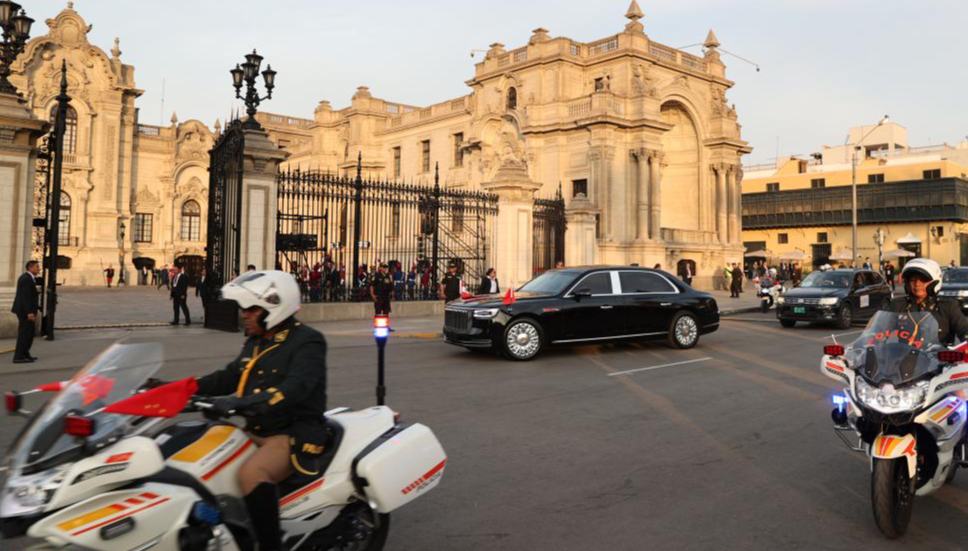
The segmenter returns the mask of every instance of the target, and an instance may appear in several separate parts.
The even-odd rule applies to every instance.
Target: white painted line
[[[639,372],[654,370],[669,367],[690,364],[709,360],[713,359],[710,356],[696,359],[664,364],[642,368],[610,373],[607,376],[616,376]]]
[[[835,339],[841,337],[851,335],[859,333],[861,333],[866,329],[860,329],[862,330],[857,330],[843,333],[839,334],[836,334],[825,337],[821,340],[831,339]]]

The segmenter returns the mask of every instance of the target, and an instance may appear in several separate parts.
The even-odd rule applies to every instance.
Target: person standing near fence
[[[388,264],[380,262],[378,269],[373,275],[370,284],[370,296],[374,303],[375,315],[389,315],[391,311],[391,296],[393,292],[394,286],[392,278],[388,272]]]
[[[482,277],[478,290],[478,294],[496,294],[500,292],[500,288],[496,274],[496,269],[492,267],[488,269],[484,277]]]
[[[115,274],[115,269],[114,271],[113,265],[109,264],[109,265],[104,271],[105,278],[107,283],[107,287],[110,288]]]
[[[18,278],[16,292],[11,312],[18,317],[18,327],[16,343],[13,358],[13,363],[32,363],[38,359],[30,354],[30,350],[34,337],[37,316],[39,308],[39,297],[36,279],[40,271],[40,266],[37,261],[31,260],[25,265],[25,272]]]
[[[187,305],[188,279],[187,275],[183,273],[181,267],[175,265],[172,269],[174,274],[172,280],[170,296],[173,303],[173,310],[174,316],[173,321],[169,324],[178,326],[179,322],[179,312],[184,312],[185,321],[184,325],[188,326],[191,324],[189,311]]]
[[[460,298],[461,279],[457,272],[457,265],[454,263],[448,263],[448,272],[443,278],[439,287],[438,294],[439,298],[447,302]]]

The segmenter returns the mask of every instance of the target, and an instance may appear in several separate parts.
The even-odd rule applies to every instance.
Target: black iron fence
[[[277,253],[277,268],[293,273],[302,286],[304,302],[328,302],[369,300],[369,280],[381,263],[387,263],[394,284],[393,299],[398,300],[432,300],[437,298],[438,283],[449,263],[454,263],[469,288],[474,287],[488,269],[498,198],[491,194],[465,190],[441,189],[436,171],[434,185],[407,184],[363,177],[359,158],[355,177],[317,171],[287,170],[278,174]]]
[[[532,264],[533,273],[537,275],[564,262],[564,245],[566,225],[564,207],[564,202],[560,187],[553,199],[535,199],[533,213],[533,242],[534,246]]]

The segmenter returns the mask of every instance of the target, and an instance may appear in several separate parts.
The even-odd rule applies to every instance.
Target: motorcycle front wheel
[[[894,539],[904,535],[910,520],[912,512],[915,492],[915,479],[909,478],[906,461],[904,457],[891,460],[874,458],[871,482],[871,496],[873,512],[876,524],[881,531],[887,538]]]

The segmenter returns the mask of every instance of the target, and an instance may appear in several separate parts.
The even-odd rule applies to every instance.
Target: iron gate
[[[382,261],[388,264],[395,284],[394,300],[437,299],[437,282],[449,263],[455,263],[466,282],[476,282],[487,270],[490,257],[490,239],[497,210],[497,196],[473,191],[441,189],[436,171],[434,186],[408,184],[362,177],[362,160],[358,159],[356,177],[350,177],[317,171],[285,170],[278,175],[277,268],[294,274],[301,285],[304,301],[321,302],[369,300],[368,277]]]
[[[560,187],[553,199],[535,199],[533,211],[533,274],[536,275],[554,267],[559,263],[564,263],[564,242],[566,223],[564,208],[564,202]]]
[[[210,152],[208,217],[205,268],[206,272],[204,290],[205,317],[204,326],[229,331],[238,331],[238,312],[236,303],[217,300],[219,288],[239,274],[240,266],[244,134],[242,121],[236,119],[227,124]]]

